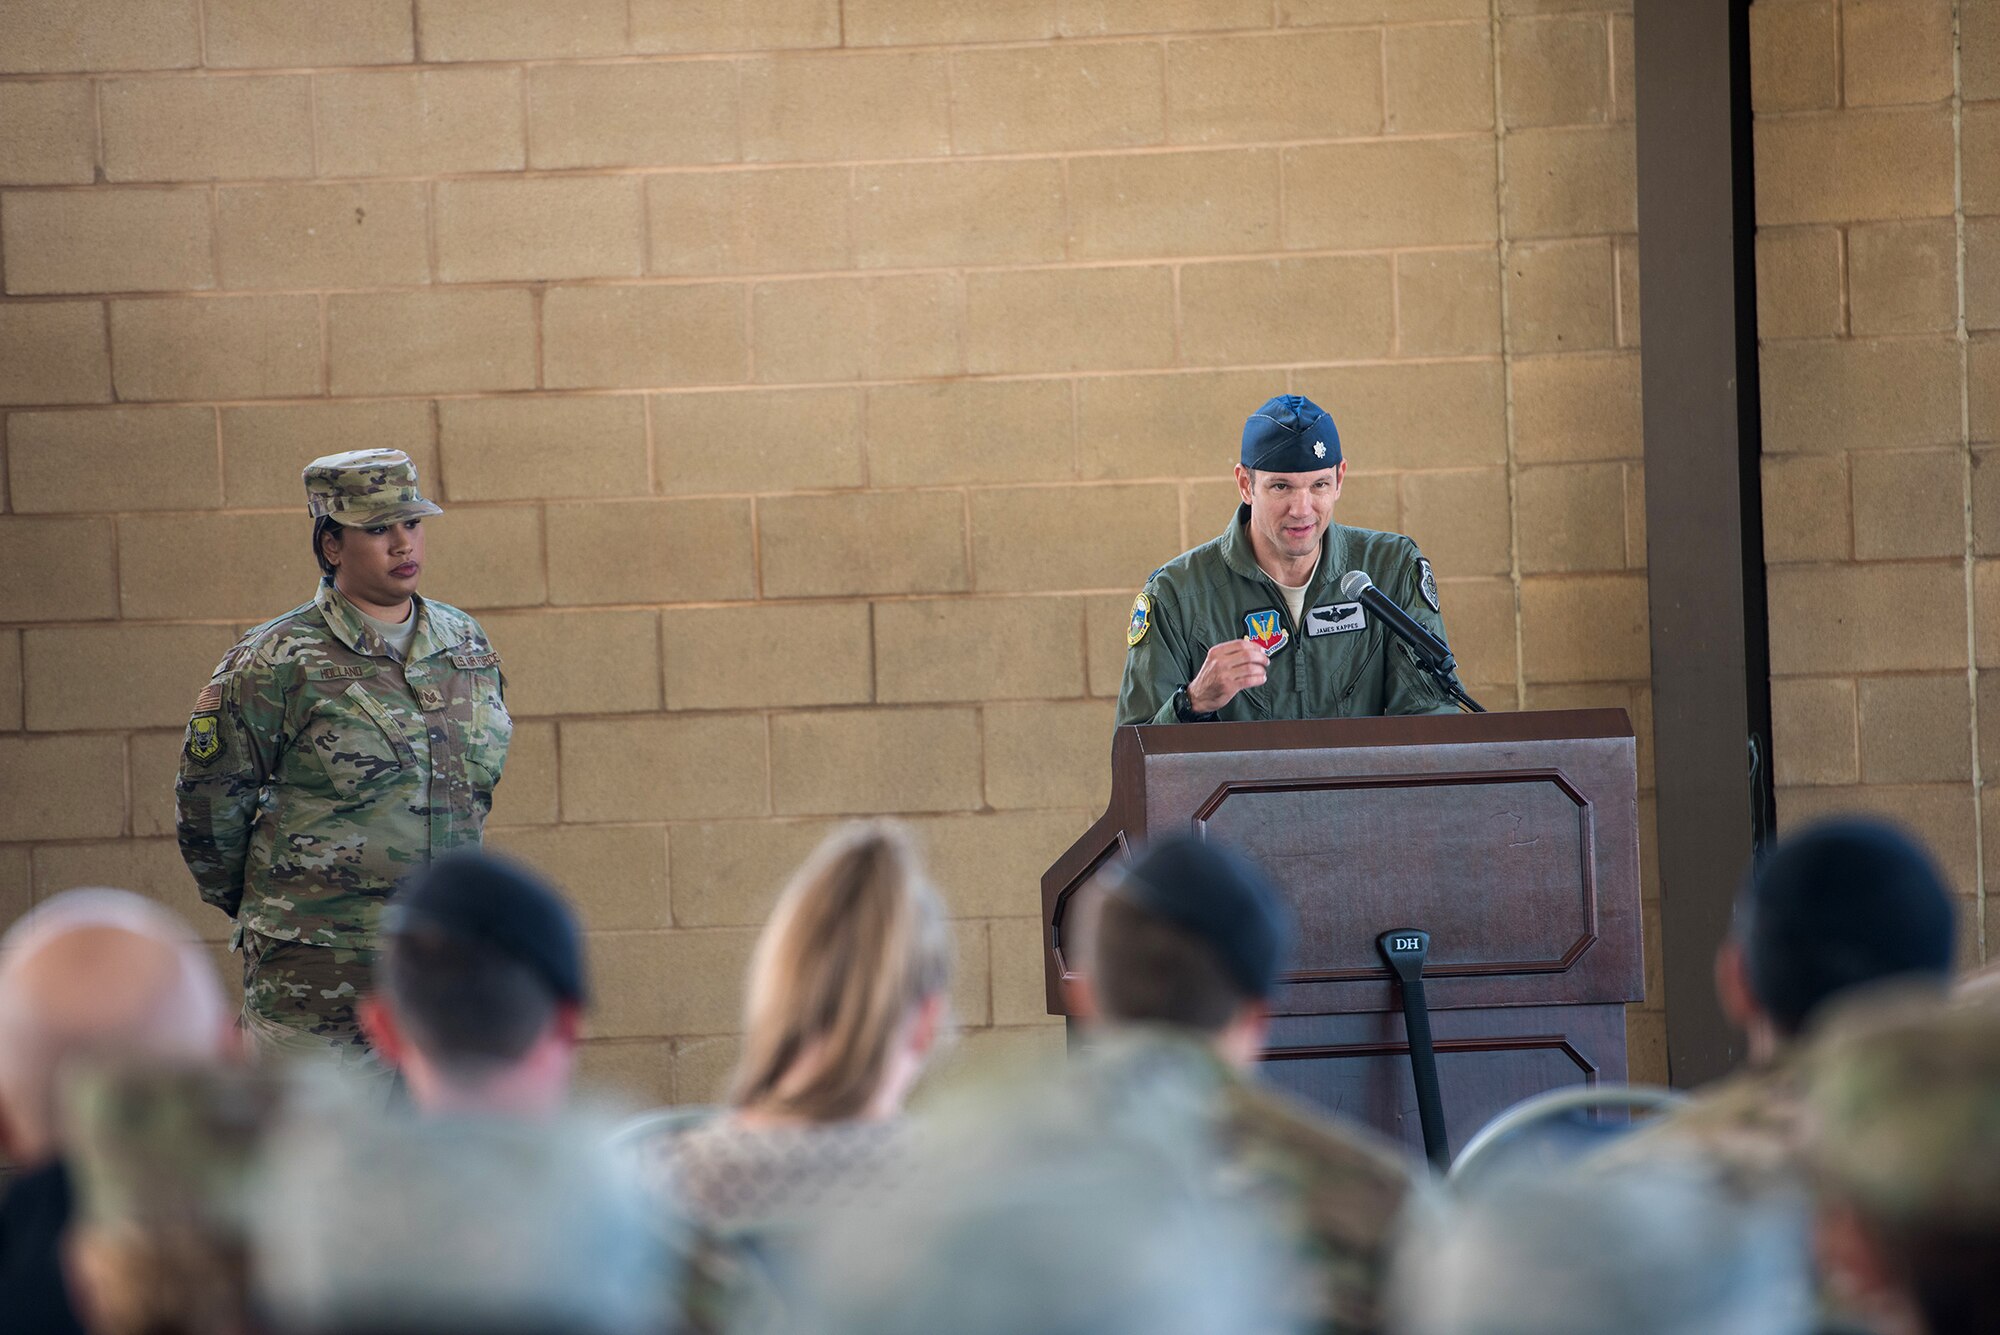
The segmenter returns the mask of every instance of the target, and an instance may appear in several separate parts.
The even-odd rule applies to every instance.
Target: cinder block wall
[[[1939,0],[1762,0],[1752,9],[1766,542],[1772,640],[1775,769],[1782,822],[1854,808],[1882,812],[1916,826],[1938,852],[1964,900],[1965,959],[1984,959],[1985,889],[2000,843],[1981,777],[2000,763],[2000,672],[2000,582],[2000,316],[2000,71],[2000,5]]]
[[[1621,704],[1648,731],[1629,4],[1516,0],[788,0],[692,6],[665,0],[13,0],[0,9],[0,382],[6,470],[0,560],[0,917],[82,880],[132,885],[184,908],[216,940],[227,924],[195,903],[172,842],[170,782],[188,702],[235,634],[309,596],[314,579],[297,472],[312,455],[364,445],[407,449],[449,514],[433,523],[427,591],[477,612],[505,654],[519,730],[491,836],[554,872],[584,906],[600,988],[592,1068],[652,1098],[704,1099],[731,1058],[746,951],[785,871],[840,816],[898,811],[921,833],[958,922],[960,1012],[973,1044],[1051,1045],[1036,955],[1037,873],[1102,808],[1127,609],[1148,571],[1225,524],[1240,420],[1269,393],[1299,390],[1333,408],[1353,462],[1341,519],[1413,533],[1439,568],[1446,614],[1475,692],[1496,708]],[[1633,1021],[1637,1073],[1661,1073],[1658,977]]]

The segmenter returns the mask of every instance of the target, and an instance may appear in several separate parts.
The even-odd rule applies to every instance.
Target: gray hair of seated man
[[[1690,1161],[1586,1175],[1511,1176],[1465,1199],[1436,1198],[1413,1214],[1397,1250],[1390,1286],[1391,1327],[1401,1335],[1805,1335],[1814,1326],[1809,1223],[1804,1201],[1788,1196],[1750,1196],[1731,1190],[1710,1171]]]

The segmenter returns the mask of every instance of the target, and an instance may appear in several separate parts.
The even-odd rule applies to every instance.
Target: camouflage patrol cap
[[[328,518],[346,527],[374,527],[443,513],[439,506],[420,495],[414,463],[401,450],[367,449],[315,458],[302,473],[310,514],[314,519]]]

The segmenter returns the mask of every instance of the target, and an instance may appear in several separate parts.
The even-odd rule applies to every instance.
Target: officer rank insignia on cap
[[[1441,609],[1436,581],[1431,564],[1427,559],[1420,557],[1419,562],[1421,575],[1420,582],[1420,591],[1423,598],[1433,611],[1441,613]]]
[[[1305,629],[1309,637],[1363,630],[1367,624],[1364,608],[1358,601],[1311,608],[1307,613]]]
[[[1146,594],[1142,592],[1135,597],[1127,633],[1128,648],[1138,645],[1144,638],[1150,628],[1150,601]]]
[[[1289,642],[1289,633],[1283,625],[1281,613],[1276,609],[1267,609],[1246,614],[1245,621],[1247,636],[1268,654],[1276,653]]]

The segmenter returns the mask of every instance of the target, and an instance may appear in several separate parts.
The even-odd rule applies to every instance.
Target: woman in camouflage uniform
[[[423,520],[441,509],[421,496],[412,462],[398,450],[363,450],[316,459],[303,475],[323,579],[312,600],[249,631],[228,653],[194,703],[176,783],[178,842],[203,898],[233,917],[244,964],[244,1025],[266,1049],[324,1055],[330,1046],[346,1063],[372,1066],[354,1015],[354,1000],[368,985],[381,909],[401,875],[456,847],[478,844],[512,733],[498,656],[472,616],[416,594],[424,556]]]

